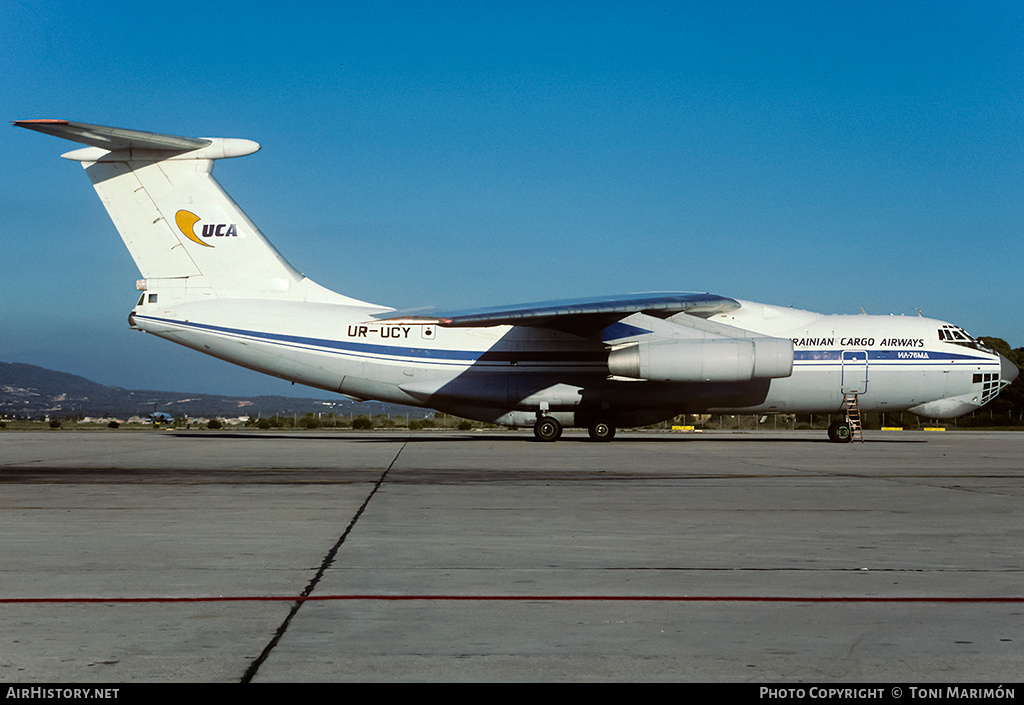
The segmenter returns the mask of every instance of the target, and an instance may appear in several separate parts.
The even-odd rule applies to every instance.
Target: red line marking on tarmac
[[[87,597],[55,598],[0,598],[0,604],[87,603],[179,603],[202,602],[292,602],[325,601],[495,601],[521,602],[526,601],[571,602],[742,602],[865,603],[1024,603],[1024,597],[867,597],[845,596],[834,597],[764,596],[659,596],[585,595],[579,596],[545,595],[382,595],[363,594],[359,595],[296,596],[217,596],[195,597]]]

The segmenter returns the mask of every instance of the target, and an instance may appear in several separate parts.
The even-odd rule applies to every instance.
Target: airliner
[[[233,138],[191,138],[61,120],[17,120],[14,125],[87,145],[61,156],[81,163],[141,273],[136,288],[142,293],[128,318],[130,327],[261,373],[362,400],[376,400],[426,408],[511,427],[531,427],[539,441],[557,441],[565,427],[585,427],[594,441],[611,441],[617,428],[644,426],[685,414],[831,414],[838,420],[828,428],[832,441],[851,441],[860,412],[909,412],[926,418],[949,419],[978,409],[1018,376],[1017,367],[954,324],[917,316],[827,315],[706,293],[664,292],[573,299],[460,311],[408,313],[342,295],[313,282],[289,264],[211,175],[215,160],[248,156],[261,148],[255,141]]]

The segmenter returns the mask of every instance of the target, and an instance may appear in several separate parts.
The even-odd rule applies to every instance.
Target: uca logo
[[[186,210],[179,210],[175,215],[175,222],[181,232],[190,240],[205,247],[215,247],[197,236],[194,230],[194,226],[201,219],[198,215]],[[238,233],[236,224],[220,223],[222,224],[203,224],[202,229],[202,238],[227,237],[237,237]]]

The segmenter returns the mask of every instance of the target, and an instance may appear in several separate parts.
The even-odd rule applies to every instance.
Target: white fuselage
[[[905,411],[938,418],[962,415],[988,401],[1000,389],[1001,357],[976,344],[940,340],[940,330],[956,328],[938,320],[905,316],[830,315],[749,302],[728,313],[713,316],[706,322],[755,335],[789,339],[794,344],[791,376],[736,382],[663,382],[614,378],[608,370],[608,348],[647,338],[694,334],[691,329],[677,323],[685,314],[663,319],[637,312],[606,328],[597,340],[545,328],[522,326],[452,328],[416,318],[380,320],[373,317],[390,311],[381,307],[265,300],[215,300],[140,302],[130,318],[134,327],[222,359],[283,379],[356,397],[426,407],[509,425],[530,425],[541,410],[573,425],[581,413],[611,415],[622,425],[649,423],[683,413],[837,413],[842,409],[844,392],[856,392],[864,411]]]

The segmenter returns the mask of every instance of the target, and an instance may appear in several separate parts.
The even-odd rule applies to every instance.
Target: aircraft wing
[[[425,316],[421,311],[414,316],[405,317],[390,311],[384,320],[409,320],[430,321],[444,327],[482,327],[504,325],[528,326],[554,329],[580,334],[597,331],[631,314],[641,313],[664,318],[680,313],[706,318],[740,308],[740,303],[732,299],[707,293],[665,292],[549,301],[518,305],[439,313]]]

